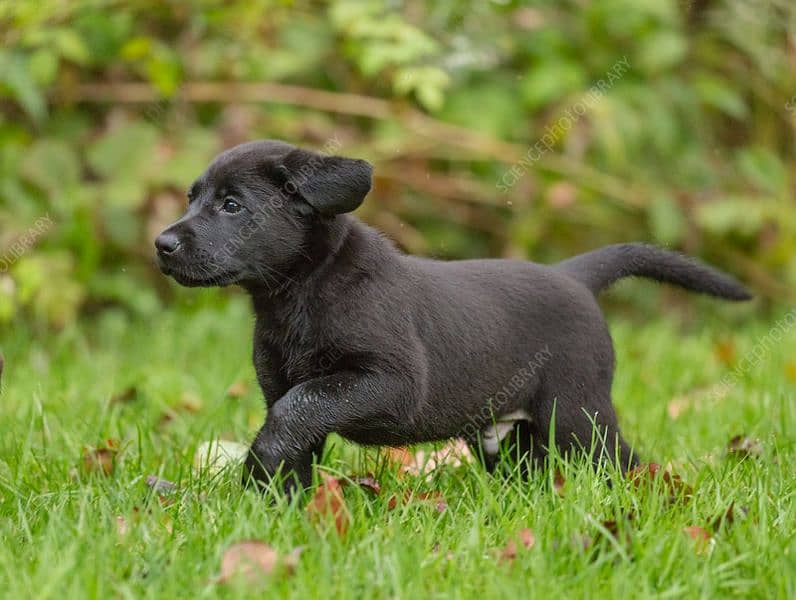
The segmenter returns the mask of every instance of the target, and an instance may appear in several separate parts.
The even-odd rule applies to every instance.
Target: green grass
[[[198,443],[220,437],[247,442],[261,423],[263,409],[249,360],[251,319],[245,304],[234,300],[220,310],[198,309],[189,314],[168,313],[153,321],[130,324],[111,311],[90,324],[43,336],[21,326],[4,339],[5,369],[0,407],[0,534],[0,591],[7,598],[249,597],[261,594],[301,597],[568,597],[796,597],[796,487],[793,368],[796,326],[753,367],[745,370],[724,400],[711,400],[707,389],[731,371],[715,348],[730,343],[738,366],[777,321],[713,320],[688,327],[672,319],[639,324],[612,319],[619,361],[614,395],[625,433],[646,460],[671,465],[695,489],[691,501],[669,504],[667,488],[658,481],[649,491],[616,478],[612,487],[583,464],[563,464],[564,493],[554,492],[551,472],[539,473],[528,482],[512,476],[486,476],[478,466],[438,469],[431,480],[396,476],[373,449],[364,451],[334,439],[323,468],[343,476],[375,470],[383,488],[379,496],[349,485],[345,500],[354,520],[345,539],[317,529],[299,504],[269,504],[256,494],[240,490],[238,472],[229,470],[216,477],[193,474],[192,457]],[[305,546],[295,574],[267,576],[258,590],[244,582],[220,585],[216,581],[224,548],[246,537],[266,541],[282,553]],[[113,475],[86,474],[80,466],[84,449],[112,437],[123,444]],[[440,491],[449,507],[440,514],[431,503],[413,503],[389,511],[388,499],[409,489]],[[533,529],[537,544],[508,565],[495,558],[508,539],[523,526]],[[682,531],[687,526],[707,527],[734,504],[736,519],[715,529],[710,546],[701,549]],[[740,460],[726,455],[727,441],[738,433],[761,439],[761,457]],[[149,491],[144,480],[153,473],[180,485],[173,504],[163,506]],[[690,393],[690,406],[675,420],[666,411],[672,397]],[[225,390],[238,379],[252,383],[243,398],[226,398]],[[127,403],[111,403],[111,397],[136,382],[138,397]],[[604,520],[620,520],[619,538],[599,534]],[[186,393],[202,401],[196,413],[177,409]],[[128,521],[129,533],[120,536],[116,525],[119,515]],[[177,417],[164,423],[161,416],[172,406]]]

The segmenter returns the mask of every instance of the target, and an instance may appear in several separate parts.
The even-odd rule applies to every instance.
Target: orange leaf
[[[563,496],[563,491],[565,483],[565,480],[563,475],[559,469],[556,469],[554,476],[553,485],[553,489],[559,496]]]
[[[519,530],[516,537],[517,537],[522,547],[526,549],[531,549],[535,544],[535,536],[533,532],[530,528],[524,528]],[[518,547],[516,542],[514,539],[510,539],[500,554],[500,560],[510,562],[514,560],[518,554]]]
[[[245,540],[232,544],[224,553],[221,563],[221,571],[218,582],[225,583],[237,576],[243,577],[250,582],[255,582],[259,577],[272,573],[278,563],[278,554],[273,548],[263,542],[255,540]]]
[[[367,490],[371,492],[375,495],[380,494],[381,490],[379,482],[370,474],[365,476],[353,478],[353,482],[362,488]]]
[[[247,382],[243,381],[236,381],[227,389],[226,393],[226,397],[236,399],[244,397],[249,391],[249,386]]]
[[[731,339],[726,339],[715,344],[714,349],[714,354],[721,363],[728,366],[734,364],[736,357],[736,347],[734,341]]]
[[[761,441],[759,439],[747,437],[742,435],[736,435],[728,442],[728,453],[740,458],[753,457],[760,457],[763,453],[763,449]]]
[[[696,543],[697,553],[702,554],[708,551],[712,540],[712,536],[710,532],[702,527],[694,526],[684,527],[683,532]]]
[[[114,440],[108,439],[105,446],[94,448],[85,448],[83,456],[83,467],[88,472],[95,472],[110,476],[113,472],[118,452],[118,443]]]
[[[306,511],[310,517],[318,519],[326,519],[333,518],[336,530],[339,536],[343,536],[346,534],[351,518],[345,503],[340,480],[329,476],[324,475],[324,479],[323,484],[319,485],[312,500],[307,506]]]

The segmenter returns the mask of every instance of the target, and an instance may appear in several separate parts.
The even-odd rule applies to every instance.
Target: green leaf
[[[757,146],[740,150],[737,156],[737,164],[744,176],[760,189],[775,194],[787,194],[789,177],[786,168],[778,156],[767,148]]]
[[[685,231],[685,222],[680,207],[671,196],[662,193],[655,196],[649,208],[648,216],[651,230],[655,239],[667,245],[677,245],[681,241]]]
[[[96,173],[106,178],[121,177],[133,177],[141,175],[143,171],[153,163],[158,136],[157,130],[151,125],[137,121],[122,125],[110,131],[89,147],[87,154],[88,163]]]
[[[697,223],[705,230],[716,235],[723,236],[734,233],[749,238],[760,232],[767,218],[768,208],[762,200],[757,198],[740,198],[736,197],[717,201],[703,203],[698,206],[695,214]]]
[[[541,63],[530,70],[521,85],[521,93],[526,105],[532,110],[536,110],[561,98],[585,85],[585,74],[577,64],[571,62],[555,60]]]
[[[51,194],[58,195],[78,182],[80,175],[80,167],[78,158],[72,147],[62,140],[42,138],[32,145],[27,152],[21,164],[21,174],[29,181]]]
[[[65,28],[59,28],[53,32],[53,40],[55,46],[63,57],[79,65],[83,65],[89,62],[90,56],[88,49],[82,38],[73,29]]]
[[[688,52],[688,44],[686,38],[680,33],[673,31],[660,31],[642,37],[637,57],[640,68],[647,73],[657,73],[674,67],[684,60]]]
[[[42,94],[33,78],[26,59],[15,53],[11,54],[0,52],[0,93],[4,90],[21,106],[34,122],[41,122],[46,115],[46,105]]]
[[[693,85],[701,101],[707,105],[717,109],[730,116],[740,120],[745,118],[748,114],[748,108],[743,98],[736,88],[729,85],[719,78],[708,74],[702,74],[695,77]]]
[[[163,167],[155,171],[152,181],[164,185],[170,185],[185,190],[198,176],[205,168],[214,155],[219,149],[219,140],[211,130],[196,127],[189,130],[179,142],[174,153]]]

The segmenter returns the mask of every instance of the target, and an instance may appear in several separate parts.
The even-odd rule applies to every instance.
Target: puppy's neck
[[[306,243],[300,256],[292,266],[283,274],[278,282],[254,282],[243,285],[251,297],[257,312],[269,310],[285,302],[293,302],[297,294],[307,291],[322,280],[337,260],[343,247],[350,236],[356,224],[353,218],[346,215],[340,215],[332,218],[319,220],[313,224],[307,234]]]

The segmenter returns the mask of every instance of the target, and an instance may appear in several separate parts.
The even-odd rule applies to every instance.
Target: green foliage
[[[792,42],[796,34],[796,6],[787,0],[680,2],[673,0],[528,2],[337,0],[318,2],[267,0],[193,3],[5,0],[0,3],[0,254],[11,265],[0,274],[0,322],[23,316],[58,325],[78,311],[121,303],[133,312],[156,311],[163,283],[151,265],[151,240],[158,229],[179,213],[184,189],[219,149],[248,139],[271,136],[318,147],[333,136],[344,141],[340,152],[368,157],[377,164],[377,186],[361,216],[383,228],[404,248],[444,257],[507,255],[552,260],[608,241],[647,239],[700,254],[740,274],[766,298],[784,300],[796,282],[796,215],[793,194],[796,71],[792,67]],[[220,82],[279,83],[298,86],[300,93],[275,95],[272,89],[255,90],[246,102]],[[51,215],[55,226],[33,240],[19,258],[13,249],[42,215]],[[522,157],[552,130],[552,143],[530,164]],[[47,298],[46,283],[64,291],[57,302]],[[374,111],[371,99],[390,101]],[[216,82],[208,93],[195,86]]]

